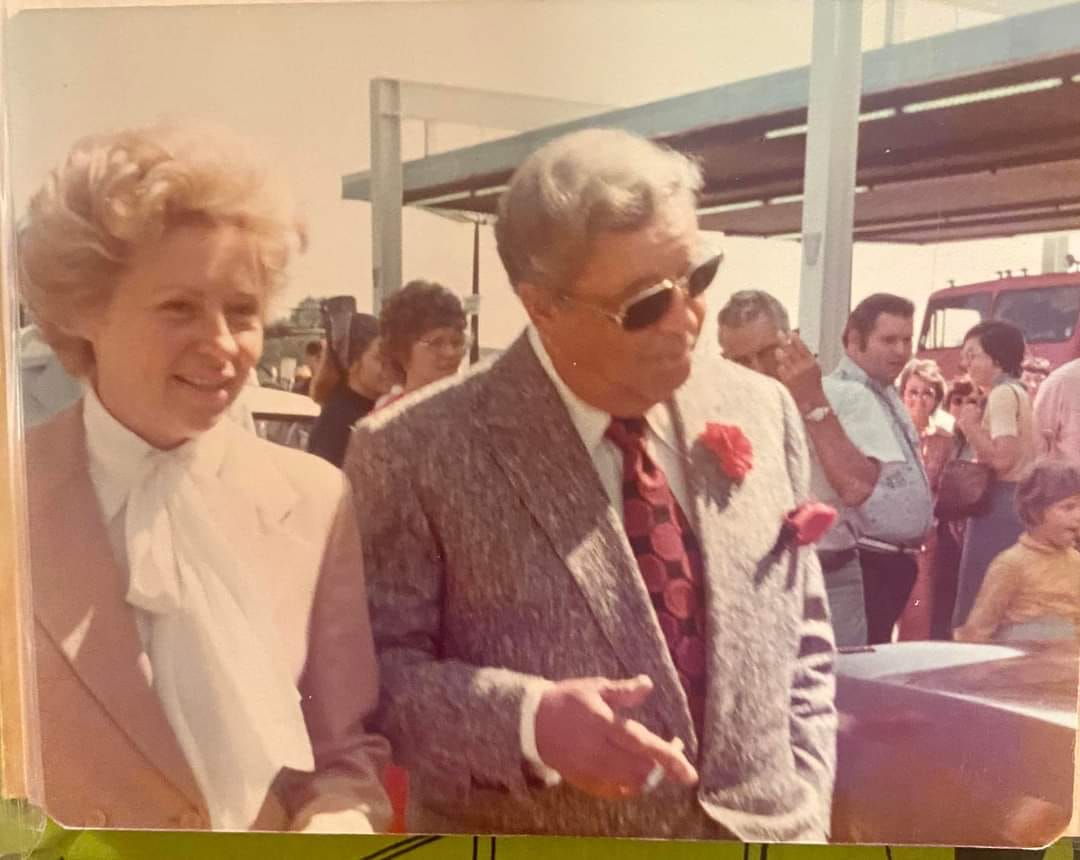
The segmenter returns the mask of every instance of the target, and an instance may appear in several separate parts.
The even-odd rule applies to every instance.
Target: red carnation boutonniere
[[[738,426],[712,422],[708,422],[704,431],[699,438],[700,442],[715,456],[723,473],[734,482],[741,483],[753,468],[753,452],[751,442]]]
[[[778,553],[785,547],[799,547],[815,544],[833,525],[837,517],[837,511],[829,505],[817,502],[804,502],[786,514],[780,532],[774,551]]]

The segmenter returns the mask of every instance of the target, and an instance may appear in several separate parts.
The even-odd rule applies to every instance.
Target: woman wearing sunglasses
[[[385,359],[401,382],[401,388],[377,405],[381,408],[432,383],[456,374],[469,347],[466,316],[460,300],[455,293],[438,283],[420,280],[408,282],[389,297],[381,310],[379,322],[381,348]]]

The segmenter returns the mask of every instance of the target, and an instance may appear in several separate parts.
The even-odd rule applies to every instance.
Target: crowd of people
[[[410,831],[824,841],[829,835],[836,762],[835,647],[889,641],[895,627],[967,638],[1075,635],[1080,484],[1076,466],[1039,460],[1037,447],[1076,445],[1076,362],[1046,379],[1034,409],[1018,379],[1024,344],[1002,323],[975,327],[964,344],[968,380],[947,387],[932,364],[910,364],[914,307],[900,296],[873,295],[850,314],[842,364],[826,377],[771,296],[737,292],[720,314],[721,359],[697,349],[709,289],[723,258],[697,231],[698,166],[676,152],[619,130],[584,130],[547,143],[521,163],[499,203],[497,251],[530,322],[499,359],[456,377],[468,344],[465,313],[454,292],[427,280],[408,283],[374,315],[355,314],[322,351],[307,392],[324,405],[305,453],[259,439],[228,416],[261,354],[266,307],[307,239],[289,203],[247,157],[182,129],[150,127],[84,139],[32,200],[18,236],[19,287],[44,340],[81,384],[75,401],[26,435],[30,552],[46,809],[65,825],[366,832],[393,828],[386,763],[407,772]],[[978,511],[962,526],[933,518],[949,465],[967,458],[992,468]],[[821,537],[802,528],[815,499],[837,508],[837,524]],[[940,565],[948,539],[958,560],[953,598]],[[982,534],[1006,551],[991,562]]]
[[[782,382],[791,392],[804,417],[813,457],[814,486],[820,498],[833,502],[840,513],[839,523],[818,545],[839,646],[857,647],[900,639],[1004,639],[1075,638],[1080,615],[1080,438],[1080,359],[1073,359],[1048,377],[1049,362],[1029,357],[1021,329],[996,319],[977,324],[963,337],[962,374],[947,382],[935,361],[912,358],[914,305],[899,295],[873,294],[853,309],[843,336],[846,353],[835,372],[823,378],[816,361],[792,330],[784,307],[767,292],[749,290],[735,293],[718,314],[719,339],[724,356]],[[1036,569],[1050,565],[1059,575],[1021,577],[999,572],[984,589],[989,570],[1018,570],[1014,559],[1042,550],[1049,555]],[[971,463],[964,478],[956,463]],[[1040,525],[1044,516],[1058,527]],[[1007,593],[1011,606],[1000,605]]]

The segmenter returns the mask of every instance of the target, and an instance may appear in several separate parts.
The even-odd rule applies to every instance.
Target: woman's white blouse
[[[244,432],[225,419],[199,437],[167,452],[156,449],[116,420],[90,390],[83,410],[91,476],[117,561],[128,574],[127,602],[132,605],[145,652],[142,664],[205,797],[214,829],[246,829],[254,822],[272,781],[283,766],[305,771],[313,769],[312,751],[293,674],[275,657],[274,636],[252,566],[259,553],[256,507],[234,486],[226,486],[218,477],[232,434]]]

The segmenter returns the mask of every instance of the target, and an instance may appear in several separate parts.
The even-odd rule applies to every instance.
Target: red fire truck
[[[1000,319],[1017,325],[1024,333],[1030,355],[1047,359],[1053,369],[1080,354],[1080,272],[1014,276],[1006,272],[996,280],[946,288],[933,293],[929,299],[918,342],[918,357],[935,359],[948,380],[959,372],[960,354],[963,336],[973,326],[984,319]]]

